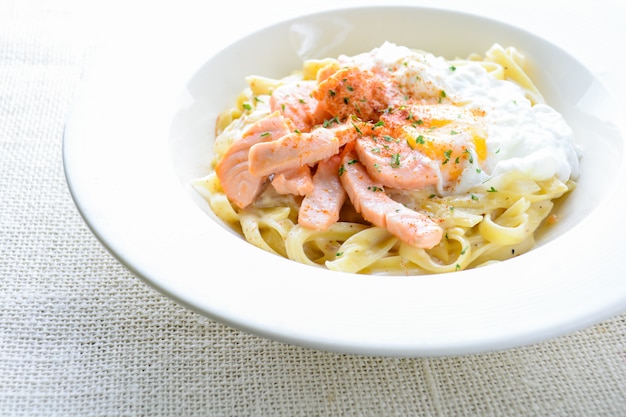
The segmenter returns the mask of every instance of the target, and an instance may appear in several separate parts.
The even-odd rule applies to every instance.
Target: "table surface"
[[[254,336],[200,316],[152,289],[117,262],[90,232],[75,208],[66,185],[61,154],[64,125],[78,89],[100,49],[124,26],[137,25],[150,14],[150,3],[112,1],[105,4],[67,0],[0,0],[0,255],[0,416],[12,416],[314,416],[318,415],[483,416],[626,416],[626,314],[615,317],[572,334],[531,346],[467,356],[422,358],[388,358],[338,354],[293,346]],[[285,1],[273,1],[251,5],[243,19],[261,24],[263,13],[276,19],[312,9]],[[219,12],[207,6],[205,21],[235,19],[237,2]],[[569,7],[573,21],[585,21],[583,2],[554,2],[551,7]],[[504,2],[489,10],[496,11],[523,6]],[[620,0],[608,3],[626,15],[626,4]],[[535,21],[538,31],[545,27],[540,13]],[[563,34],[549,33],[557,41],[567,39]],[[591,60],[598,48],[588,50]]]

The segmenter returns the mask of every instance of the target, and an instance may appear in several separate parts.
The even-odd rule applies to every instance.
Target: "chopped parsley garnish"
[[[397,153],[391,156],[391,161],[390,166],[393,168],[398,168],[401,166],[400,155],[401,154]]]
[[[334,117],[330,119],[324,120],[323,125],[324,128],[328,128],[330,126],[334,123],[339,123],[339,120],[337,116]]]

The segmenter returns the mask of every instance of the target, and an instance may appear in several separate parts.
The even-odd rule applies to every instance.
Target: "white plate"
[[[97,237],[127,267],[151,285],[186,306],[223,323],[259,335],[307,347],[357,354],[403,356],[466,354],[519,346],[566,334],[626,310],[626,281],[622,277],[622,256],[626,246],[620,238],[626,227],[626,188],[624,128],[618,116],[618,106],[600,78],[557,46],[512,26],[471,14],[426,8],[381,6],[361,9],[338,9],[280,22],[248,36],[209,57],[196,39],[185,44],[186,30],[162,43],[163,36],[143,36],[140,50],[136,41],[100,62],[85,82],[66,127],[63,154],[68,184],[80,212]],[[252,73],[275,77],[284,76],[300,66],[301,59],[357,53],[376,47],[386,40],[451,57],[483,52],[494,42],[519,47],[535,65],[532,74],[549,103],[561,111],[573,127],[583,151],[580,184],[562,208],[563,221],[529,253],[497,265],[450,274],[415,277],[381,277],[344,274],[304,266],[260,251],[225,229],[189,185],[189,180],[207,172],[215,116],[231,104],[244,85],[244,77]]]

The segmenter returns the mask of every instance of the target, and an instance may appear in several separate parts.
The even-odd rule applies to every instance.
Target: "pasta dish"
[[[413,275],[459,271],[505,260],[526,252],[535,246],[536,230],[559,220],[552,210],[556,201],[574,188],[579,174],[579,154],[571,128],[557,111],[547,104],[525,69],[525,56],[514,48],[495,44],[483,55],[474,54],[466,58],[448,59],[430,53],[387,42],[374,49],[357,55],[305,61],[302,67],[280,79],[251,75],[233,107],[222,112],[217,120],[213,168],[206,176],[193,180],[194,188],[205,197],[214,213],[252,244],[267,251],[301,263],[337,271],[362,274]]]

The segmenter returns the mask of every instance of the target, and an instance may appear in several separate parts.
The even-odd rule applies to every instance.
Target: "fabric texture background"
[[[77,416],[477,416],[626,416],[626,314],[572,334],[532,346],[485,354],[443,358],[384,358],[335,354],[283,344],[238,331],[187,310],[145,284],[116,261],[98,242],[77,212],[65,183],[61,153],[64,124],[99,39],[83,16],[93,16],[88,4],[77,2],[0,0],[0,305],[0,417]]]

